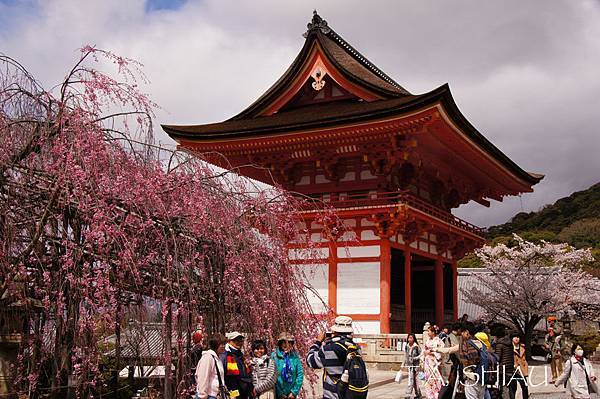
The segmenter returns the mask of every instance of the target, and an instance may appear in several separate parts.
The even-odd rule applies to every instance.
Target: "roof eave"
[[[201,142],[208,142],[218,139],[225,139],[229,137],[241,138],[261,134],[275,134],[292,130],[302,130],[317,127],[325,127],[352,122],[354,123],[393,115],[407,112],[440,102],[455,124],[472,140],[494,158],[498,160],[510,170],[514,175],[530,185],[535,185],[543,179],[544,175],[526,172],[481,134],[466,118],[459,110],[453,98],[448,84],[445,84],[423,95],[415,96],[415,100],[395,108],[379,110],[368,113],[339,118],[334,116],[328,120],[320,120],[276,127],[265,127],[253,129],[233,131],[206,135],[207,134],[185,132],[178,130],[178,126],[166,125],[161,125],[164,130],[174,139],[178,142],[186,139]],[[197,126],[199,131],[203,126]]]
[[[442,94],[441,100],[446,110],[461,129],[469,134],[472,139],[479,145],[483,147],[492,156],[500,161],[519,176],[523,180],[532,185],[539,183],[544,178],[543,174],[528,172],[524,170],[492,143],[475,128],[462,113],[459,109],[452,95],[448,83],[440,87],[446,88]]]

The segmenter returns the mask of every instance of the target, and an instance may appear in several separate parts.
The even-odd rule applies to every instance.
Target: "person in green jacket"
[[[302,387],[304,375],[303,367],[299,356],[294,347],[295,339],[290,333],[282,332],[278,338],[277,347],[271,356],[275,361],[277,370],[276,395],[276,399],[296,399]]]

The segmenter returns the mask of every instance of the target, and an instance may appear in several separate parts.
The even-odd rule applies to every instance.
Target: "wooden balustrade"
[[[313,209],[318,208],[324,204],[329,205],[335,208],[345,208],[371,206],[380,206],[401,204],[405,204],[414,209],[436,218],[451,225],[483,237],[483,230],[479,227],[472,224],[453,215],[449,212],[443,210],[408,192],[361,192],[359,193],[348,193],[330,194],[311,196],[309,201],[307,201],[307,209]]]
[[[387,367],[398,368],[404,359],[404,352],[407,338],[407,334],[354,334],[354,341],[361,346],[362,355],[364,360],[369,363],[373,363]],[[416,334],[418,341],[421,342],[422,334]]]

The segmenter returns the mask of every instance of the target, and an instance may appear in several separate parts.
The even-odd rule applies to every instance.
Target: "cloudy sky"
[[[303,44],[302,35],[315,7],[337,32],[389,75],[413,93],[423,93],[448,82],[461,111],[493,143],[525,169],[547,175],[533,193],[493,203],[490,209],[471,203],[458,209],[457,215],[482,226],[504,222],[517,212],[537,210],[543,205],[600,181],[600,0],[472,1],[309,1],[254,0],[250,1],[207,0],[0,0],[0,51],[20,60],[43,83],[49,85],[59,81],[78,54],[77,49],[88,43],[141,61],[151,82],[145,89],[162,108],[157,115],[159,123],[198,124],[223,120],[243,109],[275,81],[289,65]],[[174,144],[160,131],[156,135],[164,144]]]

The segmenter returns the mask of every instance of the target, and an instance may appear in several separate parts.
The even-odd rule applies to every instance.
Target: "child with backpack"
[[[361,356],[360,349],[352,340],[352,319],[347,316],[337,316],[331,330],[332,336],[328,338],[324,333],[320,334],[314,344],[310,347],[306,362],[309,367],[324,370],[323,385],[324,397],[331,399],[366,399],[368,391],[368,376],[365,364]]]
[[[485,332],[477,332],[474,337],[481,342],[487,353],[487,368],[485,368],[482,378],[485,385],[484,399],[494,399],[500,397],[500,390],[498,384],[499,375],[498,364],[498,358],[491,348],[489,337]]]
[[[484,344],[475,338],[476,328],[474,324],[467,322],[462,329],[462,340],[459,346],[458,355],[460,361],[463,368],[465,397],[468,399],[484,399],[485,393],[485,381],[482,381],[482,371],[489,369],[489,362],[488,353]]]

